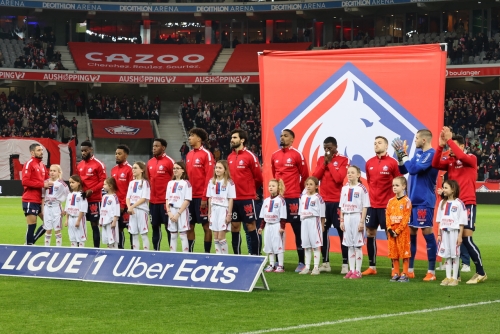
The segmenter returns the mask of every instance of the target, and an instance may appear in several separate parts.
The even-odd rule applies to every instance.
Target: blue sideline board
[[[56,279],[79,280],[83,281],[158,286],[249,292],[254,289],[259,278],[263,281],[263,288],[269,290],[263,271],[266,261],[265,256],[223,255],[196,253],[182,253],[85,248],[0,245],[0,275]]]

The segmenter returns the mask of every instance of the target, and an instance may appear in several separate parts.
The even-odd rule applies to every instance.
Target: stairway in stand
[[[168,101],[162,101],[160,115],[160,122],[158,125],[160,136],[167,141],[168,145],[165,153],[176,161],[177,161],[181,158],[179,150],[183,142],[188,140],[185,136],[183,126],[180,122],[178,112],[180,103],[178,101],[174,102]]]

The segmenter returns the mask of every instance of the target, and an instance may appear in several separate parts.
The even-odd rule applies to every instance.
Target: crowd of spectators
[[[20,40],[19,38],[16,39],[0,40],[0,66],[24,69],[67,70],[62,64],[61,59],[61,55],[59,51],[55,51],[54,47],[56,40],[54,33],[50,32],[51,33],[44,33],[38,37]]]
[[[54,91],[50,96],[40,93],[30,94],[23,96],[12,92],[7,96],[4,92],[0,93],[0,134],[2,138],[11,137],[44,138],[49,138],[62,141],[67,142],[77,135],[77,127],[78,121],[74,118],[71,120],[66,119],[62,112],[59,112],[60,98],[59,94]]]
[[[160,122],[160,112],[161,102],[159,96],[156,96],[154,100],[150,100],[147,96],[137,98],[128,96],[125,94],[120,98],[115,95],[114,96],[104,95],[99,93],[94,96],[89,96],[88,114],[90,119],[119,119],[123,118],[128,120],[132,119],[155,120],[158,125]],[[85,101],[77,101],[76,104],[83,103],[85,106]],[[82,95],[78,99],[83,100]]]
[[[452,128],[454,133],[461,135],[465,138],[466,142],[465,146],[468,153],[474,154],[478,160],[478,180],[482,181],[487,179],[496,182],[500,182],[499,168],[498,162],[500,161],[499,149],[500,145],[500,94],[498,91],[490,93],[483,91],[472,92],[468,91],[452,91],[446,92],[445,101],[445,115],[444,124]]]
[[[216,103],[205,101],[201,99],[195,102],[192,97],[181,99],[181,110],[183,121],[186,131],[194,127],[204,128],[209,135],[208,143],[206,143],[208,149],[213,153],[216,160],[227,158],[231,151],[230,143],[232,130],[240,128],[248,132],[249,139],[246,145],[259,159],[262,163],[261,118],[260,104],[257,100],[251,101],[246,101],[239,99],[229,102],[224,102]]]

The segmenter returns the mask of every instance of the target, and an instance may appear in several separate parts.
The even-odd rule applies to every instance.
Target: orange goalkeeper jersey
[[[388,235],[388,242],[389,258],[394,259],[402,259],[411,257],[410,249],[409,222],[412,209],[412,204],[408,197],[405,196],[401,198],[394,197],[389,200],[386,211],[386,228],[394,231],[399,235],[395,237]]]

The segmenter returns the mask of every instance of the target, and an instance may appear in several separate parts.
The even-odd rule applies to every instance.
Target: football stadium
[[[500,1],[494,0],[363,0],[241,1],[237,0],[77,1],[0,1],[0,257],[1,333],[139,332],[208,333],[349,333],[500,332],[499,256],[497,223],[500,216]]]

